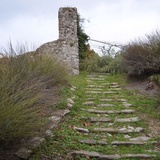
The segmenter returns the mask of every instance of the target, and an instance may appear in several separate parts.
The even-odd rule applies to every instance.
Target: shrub
[[[160,73],[160,34],[158,30],[150,35],[146,35],[146,39],[144,40],[139,39],[138,41],[133,41],[135,42],[130,43],[124,47],[123,52],[123,57],[124,71],[130,75],[151,75],[155,73]]]
[[[51,58],[46,55],[40,55],[42,56],[35,55],[32,53],[30,54],[15,55],[5,56],[0,59],[0,111],[1,109],[0,116],[0,140],[11,140],[15,138],[20,138],[29,136],[36,133],[37,129],[43,125],[42,121],[44,117],[42,115],[43,108],[38,107],[37,103],[42,96],[43,96],[41,90],[46,87],[53,87],[56,83],[60,83],[67,82],[67,74],[64,68],[59,61],[54,58]]]
[[[99,54],[94,54],[90,57],[87,57],[83,60],[80,62],[80,70],[90,72],[97,72],[98,70],[98,62],[100,58],[98,55]]]

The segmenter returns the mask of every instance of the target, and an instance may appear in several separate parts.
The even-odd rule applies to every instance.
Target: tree
[[[77,29],[78,41],[79,55],[80,61],[81,61],[86,58],[87,55],[86,54],[88,47],[87,48],[87,43],[89,39],[89,37],[84,31],[83,27],[84,19],[80,18],[80,15],[78,15],[78,19],[77,23],[78,21]]]

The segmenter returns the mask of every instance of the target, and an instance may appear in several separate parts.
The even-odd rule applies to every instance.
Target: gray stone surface
[[[84,128],[82,128],[74,127],[73,129],[77,131],[85,133],[89,133],[89,130]]]
[[[131,141],[143,141],[143,142],[147,141],[151,139],[151,137],[141,136],[137,137],[128,139]]]
[[[101,93],[105,94],[117,94],[119,92],[113,91],[106,91]]]
[[[106,145],[108,144],[104,141],[96,140],[79,140],[80,143],[83,143],[93,145]]]
[[[151,158],[149,159],[157,157],[155,155],[141,154],[119,154],[107,155],[96,152],[92,152],[81,150],[79,151],[74,151],[68,154],[67,157],[71,157],[69,158],[74,157],[78,155],[83,156],[87,157],[86,156],[90,158],[94,158],[108,160],[112,160],[124,158],[137,158],[146,159]]]
[[[132,118],[127,118],[117,119],[119,118],[115,119],[115,122],[135,122],[139,121],[139,118],[137,117],[130,117]]]
[[[138,133],[144,130],[142,127],[141,130],[139,126],[139,130],[137,130],[138,126],[137,128],[133,129],[135,128],[132,129],[128,128],[119,128],[121,129],[115,128],[95,128],[94,127],[93,132],[101,132],[116,133]]]
[[[90,122],[109,122],[113,121],[109,118],[102,117],[100,118],[90,118]]]
[[[73,104],[74,104],[74,102],[72,98],[68,98],[67,101],[68,103]]]
[[[20,158],[27,159],[29,158],[32,152],[33,151],[25,148],[22,148],[20,149],[14,154]]]
[[[36,51],[37,54],[47,54],[55,57],[62,61],[65,66],[66,64],[66,68],[68,68],[68,71],[73,74],[79,74],[79,62],[78,47],[77,28],[77,10],[78,9],[69,7],[59,8],[59,38],[58,40],[46,43],[40,46]]]
[[[128,110],[130,109],[122,110],[117,111],[119,110],[99,110],[91,109],[86,110],[91,113],[100,114],[118,114],[125,113],[123,114],[135,113],[135,110],[130,110],[132,109]]]
[[[145,143],[146,142],[141,142],[127,141],[114,141],[110,143],[113,145],[144,145]]]
[[[74,151],[68,154],[74,157],[75,156],[79,155],[83,156],[81,155],[86,156],[87,156],[91,158],[106,159],[107,160],[120,159],[121,158],[120,155],[117,154],[113,155],[106,155],[96,152],[92,152],[80,150],[81,151]]]
[[[94,105],[94,102],[92,101],[87,101],[82,104],[85,105],[89,106]]]
[[[101,94],[103,92],[99,91],[86,91],[86,93],[91,94]]]
[[[59,123],[61,119],[61,117],[57,116],[53,116],[48,119],[52,121],[55,123]]]

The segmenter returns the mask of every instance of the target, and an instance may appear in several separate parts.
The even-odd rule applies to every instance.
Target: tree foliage
[[[79,55],[80,61],[84,59],[85,59],[87,50],[88,49],[87,44],[89,36],[85,33],[83,27],[84,19],[80,18],[80,15],[78,15],[78,26],[77,24],[78,28],[77,26],[78,41]]]

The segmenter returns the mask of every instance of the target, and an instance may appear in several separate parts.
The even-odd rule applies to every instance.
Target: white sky
[[[85,32],[93,39],[109,42],[114,42],[120,44],[126,43],[138,37],[142,37],[160,28],[160,0],[0,0],[0,48],[6,45],[6,43],[10,41],[14,44],[27,42],[29,44],[33,43],[36,44],[40,44],[44,43],[58,39],[58,9],[61,7],[77,7],[78,11],[82,18],[85,18],[86,20],[84,27]]]

